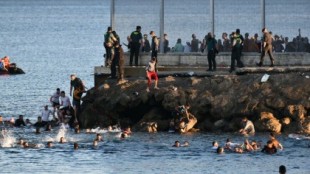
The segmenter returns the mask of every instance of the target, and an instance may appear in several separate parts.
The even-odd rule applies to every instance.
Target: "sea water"
[[[26,129],[6,128],[1,135],[0,161],[1,173],[142,173],[277,173],[279,165],[286,165],[290,173],[309,173],[309,140],[290,138],[286,135],[282,135],[278,138],[284,145],[284,150],[275,155],[266,155],[261,153],[233,154],[218,155],[210,150],[212,141],[216,140],[223,144],[228,137],[237,142],[242,142],[245,138],[234,134],[219,134],[201,133],[184,135],[165,133],[150,134],[144,133],[135,133],[129,138],[121,142],[114,133],[103,133],[106,138],[104,142],[100,142],[97,150],[90,147],[95,135],[83,133],[77,135],[71,130],[60,130],[56,128],[51,132],[46,132],[36,135],[33,128]],[[20,113],[34,122],[45,104],[50,105],[49,98],[58,87],[69,93],[70,74],[75,73],[83,80],[89,89],[94,86],[93,67],[102,65],[104,50],[102,46],[104,32],[109,24],[110,1],[106,0],[0,0],[0,57],[7,55],[24,70],[27,74],[14,76],[0,76],[0,114],[5,118],[13,117],[17,118]],[[201,39],[210,30],[209,21],[209,1],[201,0],[192,1],[182,0],[165,0],[165,31],[169,37],[172,46],[179,36],[184,41],[190,41],[193,32]],[[296,37],[300,27],[302,36],[310,36],[309,10],[310,0],[275,0],[266,2],[267,25],[273,32],[291,38]],[[216,15],[215,28],[218,39],[223,31],[229,33],[239,27],[242,33],[249,32],[251,36],[261,31],[260,16],[260,0],[242,0],[238,1],[220,0],[215,2]],[[143,34],[153,30],[159,33],[159,1],[143,0],[116,0],[116,29],[121,37],[121,42],[125,42],[125,38],[134,30],[136,25],[141,25]],[[16,143],[20,138],[24,138],[32,143],[39,144],[37,149],[22,149]],[[175,140],[190,142],[190,148],[171,148]],[[251,138],[265,143],[268,138],[264,133]],[[58,138],[64,135],[69,143],[63,144],[58,144]],[[55,146],[51,150],[45,147],[46,141],[53,141]],[[81,147],[78,151],[73,151],[73,142],[78,142]]]

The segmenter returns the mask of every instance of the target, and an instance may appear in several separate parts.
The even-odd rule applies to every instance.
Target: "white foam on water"
[[[61,125],[57,134],[55,138],[53,139],[56,141],[60,141],[60,138],[63,137],[65,138],[63,139],[66,139],[66,135],[67,129],[66,125],[62,124]]]
[[[0,140],[0,146],[3,147],[13,147],[16,142],[16,138],[14,137],[12,132],[8,130],[1,130],[1,134],[2,138]]]

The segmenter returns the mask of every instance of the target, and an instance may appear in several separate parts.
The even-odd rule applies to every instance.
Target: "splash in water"
[[[57,134],[55,138],[55,141],[59,141],[61,137],[66,138],[66,134],[68,127],[66,125],[62,124],[61,125]]]
[[[13,135],[13,133],[9,130],[3,129],[5,130],[1,130],[0,145],[2,147],[13,147],[16,141],[16,139]]]

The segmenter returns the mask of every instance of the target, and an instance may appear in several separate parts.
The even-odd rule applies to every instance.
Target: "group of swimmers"
[[[118,133],[115,137],[118,139],[123,140],[130,136],[131,134],[131,130],[129,127],[121,131],[120,129],[114,130],[112,126],[110,126],[106,129],[96,130],[96,132],[90,129],[86,129],[85,132],[87,134],[94,134],[95,132],[96,136],[92,142],[92,148],[96,148],[98,145],[98,143],[103,141],[103,137],[101,133],[97,133],[101,131],[104,132],[112,132],[112,133],[117,131]],[[43,147],[50,148],[54,146],[55,141],[50,140],[46,142],[46,145],[38,143],[34,143],[30,141],[26,140],[26,138],[20,138],[16,144],[12,140],[10,147],[32,148],[38,148]],[[58,136],[61,135],[59,139],[56,143],[60,144],[59,145],[68,143],[70,142],[65,139],[64,132],[71,129],[63,124],[59,127],[59,132]],[[1,141],[2,142],[6,141],[4,137],[9,134],[10,134],[8,130],[4,128],[3,127],[1,131],[3,138]],[[73,147],[75,150],[79,148],[79,146],[78,142],[73,142]],[[75,128],[74,131],[75,134],[79,134],[81,129]],[[33,133],[38,134],[39,134],[37,130]],[[61,129],[63,134],[62,136],[61,131]]]
[[[268,154],[274,154],[278,151],[276,150],[283,150],[283,148],[282,144],[278,141],[273,133],[270,133],[269,135],[269,139],[266,144],[262,147],[261,143],[259,142],[254,141],[250,141],[247,139],[246,138],[242,144],[230,142],[232,141],[228,138],[224,146],[219,146],[218,142],[217,141],[213,141],[212,144],[212,149],[216,151],[216,153],[221,154],[225,152],[225,151],[229,152],[240,153],[260,151],[265,153]]]

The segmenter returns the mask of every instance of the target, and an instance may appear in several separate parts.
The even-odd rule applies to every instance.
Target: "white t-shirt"
[[[65,96],[66,97],[60,97],[61,105],[62,106],[67,107],[71,106],[71,103],[69,97]]]
[[[56,92],[50,97],[52,98],[51,101],[55,103],[59,103],[60,94],[56,94],[58,93]]]
[[[42,110],[41,117],[42,117],[42,121],[48,122],[49,121],[49,117],[51,113],[52,115],[52,111],[50,110],[44,110],[46,109]]]

